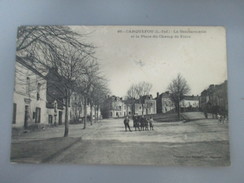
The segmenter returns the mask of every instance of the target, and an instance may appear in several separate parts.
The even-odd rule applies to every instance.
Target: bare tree
[[[19,27],[17,35],[16,61],[32,67],[41,72],[48,72],[52,71],[56,77],[56,81],[52,82],[56,85],[55,87],[62,93],[65,100],[65,128],[64,137],[68,136],[68,105],[71,94],[74,87],[78,78],[83,76],[87,74],[84,68],[89,67],[89,63],[94,53],[94,46],[86,43],[82,40],[83,36],[73,31],[67,26],[23,26]]]
[[[178,118],[180,119],[180,102],[184,97],[184,95],[188,94],[190,92],[190,88],[187,83],[187,81],[183,78],[181,74],[178,74],[176,78],[172,80],[173,81],[169,84],[168,89],[170,93],[170,97],[175,106],[176,110],[178,114]]]
[[[109,90],[107,85],[107,81],[104,77],[100,76],[102,77],[99,77],[93,85],[93,90],[91,94],[91,98],[93,102],[95,109],[95,120],[97,121],[99,117],[98,114],[100,108],[103,104],[106,99],[106,97],[109,93],[110,95],[110,90]]]
[[[53,87],[56,88],[54,89],[59,91],[59,93],[64,100],[65,112],[65,126],[64,137],[68,136],[69,127],[68,110],[68,109],[70,105],[70,98],[77,85],[77,80],[81,77],[87,74],[86,71],[86,67],[88,67],[90,62],[89,57],[86,56],[88,55],[83,55],[79,52],[78,51],[71,48],[66,48],[65,52],[59,55],[61,59],[57,66],[53,68],[51,72],[52,72],[51,79],[50,77],[49,82],[51,82],[51,86],[49,87]]]
[[[152,87],[152,84],[147,82],[139,82],[141,83],[134,84],[131,86],[127,92],[126,103],[128,109],[128,105],[135,105],[136,100],[138,100],[141,105],[142,109],[142,114],[143,116],[144,112],[145,105],[143,105],[144,101],[143,95],[144,96],[149,95]],[[136,111],[133,111],[133,115],[134,113]]]
[[[96,86],[97,83],[102,80],[102,77],[100,75],[100,71],[98,63],[96,60],[92,60],[92,62],[91,60],[85,68],[84,66],[85,74],[77,80],[79,88],[78,91],[80,95],[83,95],[84,99],[84,125],[83,129],[87,128],[86,127],[87,119],[87,106],[89,102],[90,108],[90,121],[92,125],[92,122],[94,102],[93,98],[95,94]]]

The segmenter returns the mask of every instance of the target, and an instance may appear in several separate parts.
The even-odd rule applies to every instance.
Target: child
[[[153,118],[151,116],[149,122],[150,126],[150,130],[153,130]]]

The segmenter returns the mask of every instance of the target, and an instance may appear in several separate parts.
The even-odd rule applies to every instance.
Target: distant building
[[[199,109],[199,96],[196,96],[193,95],[189,96],[184,96],[183,100],[180,101],[181,112],[182,111],[195,111]]]
[[[84,107],[85,109],[84,102],[84,98],[80,95],[79,95],[75,92],[73,92],[70,98],[70,122],[73,123],[82,122],[80,121],[84,116]]]
[[[200,108],[203,110],[208,110],[210,113],[211,111],[212,110],[217,110],[222,112],[223,113],[227,114],[228,112],[228,107],[227,88],[227,80],[222,83],[218,85],[213,85],[215,84],[210,85],[208,88],[201,92],[200,101]]]
[[[103,118],[114,118],[128,116],[126,115],[131,115],[131,107],[128,103],[127,106],[121,97],[113,96],[108,96],[104,102],[103,106],[102,107],[102,114]]]
[[[13,127],[24,127],[26,128],[31,125],[40,124],[47,124],[46,107],[46,90],[47,82],[45,77],[39,72],[35,69],[25,63],[20,62],[16,61],[16,66],[15,64],[16,69],[15,82],[13,98],[13,117],[12,121]]]
[[[172,111],[175,109],[175,105],[174,104],[171,100],[170,98],[170,94],[167,90],[166,92],[162,93],[161,94],[157,93],[156,102],[157,100],[157,113],[164,113]]]
[[[90,120],[92,116],[92,119],[101,119],[101,115],[100,106],[93,105],[92,108],[89,102],[89,100],[87,100],[87,103],[85,107],[85,102],[85,100],[83,96],[78,94],[75,92],[73,92],[70,98],[70,122],[72,123],[76,123],[81,122],[84,120],[85,114],[85,109],[86,107],[86,115],[88,120]]]
[[[141,99],[136,100],[136,102],[134,104],[133,109],[133,113],[136,115],[143,115],[156,114],[157,112],[157,108],[156,101],[157,100],[153,99],[152,95],[146,95],[141,97],[139,98]]]
[[[128,102],[127,100],[123,100],[121,97],[113,96],[108,96],[104,103],[104,104],[101,111],[104,118],[113,118],[129,116],[136,115],[143,115],[156,114],[157,110],[156,105],[156,101],[157,100],[153,99],[152,95],[147,95],[140,97],[140,99],[135,99],[131,100]]]

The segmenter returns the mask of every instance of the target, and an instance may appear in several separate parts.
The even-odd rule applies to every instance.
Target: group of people
[[[223,112],[222,114],[218,113],[214,114],[216,113],[212,113],[212,118],[215,119],[219,119],[217,120],[221,123],[225,123],[226,120],[227,122],[227,114],[226,116]],[[204,115],[207,120],[209,117],[207,112],[205,111],[204,110]]]
[[[153,119],[152,117],[148,118],[147,118],[144,116],[133,116],[132,121],[133,119],[133,126],[135,129],[135,131],[145,131],[147,130],[148,132],[150,127],[150,130],[153,130]],[[127,131],[127,128],[130,132],[132,131],[129,124],[130,120],[128,116],[126,116],[125,120],[124,118],[125,131]]]

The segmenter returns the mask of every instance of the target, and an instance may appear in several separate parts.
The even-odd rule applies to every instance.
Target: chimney
[[[157,99],[159,96],[159,92],[157,92]]]

